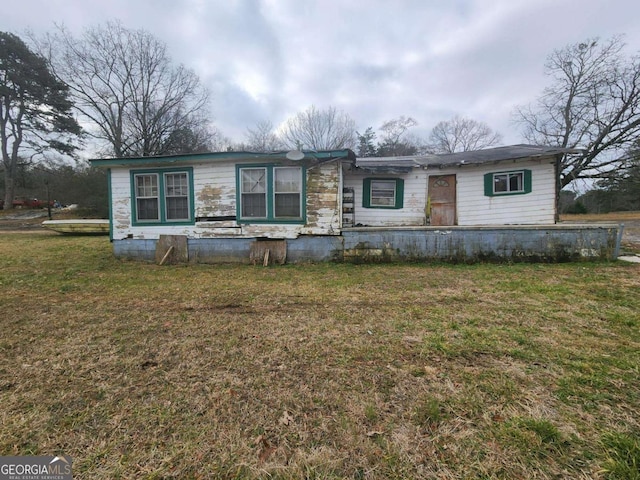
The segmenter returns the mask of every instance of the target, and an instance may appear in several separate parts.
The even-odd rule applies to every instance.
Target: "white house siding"
[[[376,174],[345,171],[344,188],[354,188],[354,225],[373,226],[425,225],[426,219],[425,215],[427,180],[426,171],[416,168],[411,173],[395,174]],[[400,178],[404,180],[404,190],[403,209],[363,208],[363,182],[364,178]]]
[[[234,220],[206,221],[198,222],[194,225],[158,225],[132,226],[131,191],[130,168],[111,168],[113,239],[133,238],[138,239],[157,239],[161,235],[186,235],[190,238],[239,237],[295,238],[301,234],[330,235],[338,234],[340,225],[338,191],[339,178],[337,162],[330,162],[307,170],[307,224],[239,224]],[[183,166],[193,168],[195,217],[227,217],[236,215],[236,164],[216,162]]]
[[[553,159],[522,162],[503,162],[496,164],[479,166],[464,166],[455,169],[438,171],[438,175],[454,172],[457,176],[457,212],[458,224],[462,226],[487,225],[505,225],[512,224],[529,225],[554,224],[555,209],[555,179]],[[484,174],[492,173],[516,171],[528,168],[532,173],[532,190],[529,194],[494,196],[484,196]]]
[[[131,220],[132,216],[131,203],[131,187],[129,170],[121,168],[112,168],[110,172],[111,181],[112,221],[113,239],[119,239],[126,238],[131,233]]]
[[[218,163],[214,165],[210,164],[202,164],[194,165],[194,183],[195,217],[211,217],[232,216],[236,216],[236,174],[235,165],[231,163],[224,164]]]

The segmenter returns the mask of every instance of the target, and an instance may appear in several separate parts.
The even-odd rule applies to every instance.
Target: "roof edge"
[[[279,161],[288,160],[293,162],[297,161],[287,159],[287,151],[267,152],[227,151],[229,152],[212,152],[170,155],[135,157],[106,158],[88,159],[92,166],[99,167],[124,166],[137,166],[167,164],[183,164],[205,162],[220,162],[237,160],[260,161]],[[326,161],[340,159],[355,161],[355,153],[349,149],[337,149],[320,151],[310,150],[303,150],[304,157],[300,160],[309,160]]]

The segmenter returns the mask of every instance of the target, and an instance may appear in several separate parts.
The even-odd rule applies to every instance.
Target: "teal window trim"
[[[108,201],[109,207],[108,213],[109,217],[109,238],[112,243],[113,239],[113,205],[112,182],[112,172],[111,168],[108,168],[107,171]]]
[[[382,209],[403,209],[404,191],[404,180],[399,178],[382,178],[372,177],[363,179],[363,208]],[[395,182],[395,195],[394,204],[386,206],[373,204],[372,199],[372,181],[384,181]]]
[[[130,170],[131,194],[132,226],[138,226],[175,225],[195,225],[194,189],[193,172],[193,167],[184,167],[182,168]],[[189,218],[182,220],[167,220],[166,194],[165,187],[165,174],[174,174],[177,173],[187,173],[188,197],[188,208]],[[159,218],[150,220],[138,220],[136,189],[136,182],[135,180],[137,175],[157,175],[158,179],[158,200]]]
[[[240,164],[236,166],[236,216],[238,224],[306,224],[306,168],[302,166],[289,166],[273,164]],[[295,218],[275,216],[275,170],[279,168],[298,168],[300,171],[301,181],[300,204],[300,210],[301,216]],[[243,217],[242,212],[242,169],[264,169],[266,172],[266,190],[265,194],[266,210],[266,217]]]
[[[503,196],[522,195],[527,194],[532,192],[532,172],[528,169],[523,169],[519,170],[515,170],[499,172],[492,172],[484,175],[484,192],[485,196],[494,197]],[[510,181],[511,177],[518,174],[522,175],[522,190],[510,190]],[[507,191],[495,191],[496,178],[501,176],[506,176]]]

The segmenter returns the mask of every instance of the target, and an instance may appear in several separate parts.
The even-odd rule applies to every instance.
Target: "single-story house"
[[[516,145],[453,154],[390,158],[363,158],[356,161],[355,167],[345,172],[345,187],[354,193],[354,225],[383,226],[431,225],[435,226],[520,225],[535,225],[554,224],[556,216],[556,170],[557,156],[567,150],[558,148],[524,145]]]
[[[452,259],[463,261],[483,259],[558,260],[584,257],[612,258],[619,243],[618,227],[560,227],[556,225],[557,159],[564,149],[540,146],[520,145],[453,154],[386,158],[359,158],[350,150],[260,153],[244,152],[223,152],[150,157],[94,159],[92,165],[108,169],[110,208],[110,234],[116,256],[147,259],[164,257],[169,246],[175,246],[174,259],[202,262],[229,262],[272,261],[417,259]]]

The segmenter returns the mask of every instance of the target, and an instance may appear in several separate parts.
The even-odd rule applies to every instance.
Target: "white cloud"
[[[606,37],[626,32],[629,52],[640,51],[640,33],[635,24],[640,15],[640,3],[635,0],[584,0],[578,4],[573,0],[457,0],[445,3],[432,0],[318,0],[314,1],[284,0],[155,0],[88,2],[81,0],[24,0],[3,11],[0,28],[20,34],[28,27],[38,33],[53,29],[53,22],[63,23],[73,32],[117,17],[126,27],[146,29],[168,44],[173,59],[194,69],[213,92],[212,113],[219,130],[241,142],[245,131],[259,121],[270,120],[277,125],[289,116],[314,104],[320,107],[332,105],[352,115],[361,131],[403,114],[419,120],[418,132],[424,135],[438,122],[459,113],[485,122],[503,133],[510,144],[520,141],[517,130],[508,122],[514,106],[532,101],[545,85],[543,62],[550,50],[594,36]]]

